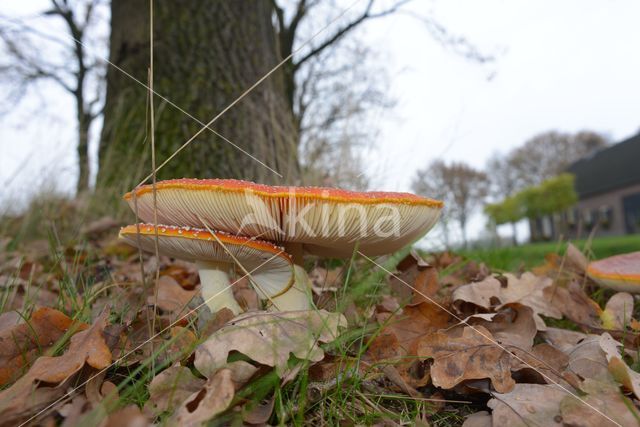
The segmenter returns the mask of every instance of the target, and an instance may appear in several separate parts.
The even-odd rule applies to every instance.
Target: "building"
[[[570,237],[585,237],[594,230],[598,236],[618,235],[640,233],[640,133],[632,137],[597,152],[572,164],[567,170],[575,176],[575,187],[579,200],[575,208],[563,214],[562,222],[566,223],[566,228]]]

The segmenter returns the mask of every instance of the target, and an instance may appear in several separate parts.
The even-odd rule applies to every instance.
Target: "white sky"
[[[504,152],[522,143],[536,133],[552,129],[567,131],[590,129],[608,134],[615,141],[631,135],[640,130],[640,25],[636,24],[640,13],[640,2],[636,0],[443,0],[437,1],[415,0],[410,9],[423,15],[431,13],[453,34],[465,36],[484,53],[499,53],[495,63],[482,65],[468,61],[437,43],[419,21],[401,14],[369,23],[365,30],[366,40],[378,49],[391,77],[391,94],[398,102],[396,108],[379,118],[382,131],[375,148],[367,154],[371,182],[375,189],[408,191],[414,171],[435,159],[462,160],[481,168],[496,151]],[[73,104],[58,90],[44,86],[39,93],[40,100],[31,98],[25,106],[0,122],[0,202],[14,198],[27,188],[48,190],[53,185],[65,192],[73,188],[76,171],[73,135]],[[6,2],[0,8],[0,13],[8,15],[42,9],[43,0]],[[471,236],[478,235],[484,222],[478,216],[471,227]]]

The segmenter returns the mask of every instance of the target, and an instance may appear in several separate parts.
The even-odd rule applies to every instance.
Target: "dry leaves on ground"
[[[346,323],[344,315],[323,310],[279,313],[259,311],[259,301],[247,282],[234,286],[234,295],[249,312],[236,317],[228,310],[212,313],[201,310],[174,322],[201,303],[197,270],[190,264],[161,257],[144,257],[122,245],[98,240],[114,225],[109,218],[90,225],[85,231],[103,258],[86,269],[98,281],[89,289],[91,305],[83,314],[96,319],[91,326],[75,321],[53,309],[36,306],[80,302],[61,295],[59,265],[47,272],[46,251],[36,246],[27,258],[0,252],[0,276],[11,278],[7,308],[28,306],[26,322],[15,311],[0,315],[0,381],[7,388],[0,393],[0,425],[16,425],[58,398],[64,397],[44,421],[62,425],[141,426],[162,423],[195,426],[218,421],[255,424],[293,421],[281,413],[273,414],[275,406],[295,413],[298,400],[308,398],[304,416],[320,416],[337,388],[349,386],[351,401],[344,409],[350,416],[374,413],[399,417],[398,402],[435,398],[443,400],[424,408],[413,422],[429,423],[435,411],[478,410],[464,422],[466,426],[511,425],[607,425],[608,417],[623,425],[637,424],[640,375],[627,364],[637,351],[639,323],[634,317],[634,297],[625,293],[611,294],[603,309],[585,293],[591,284],[585,275],[583,254],[570,246],[565,256],[548,256],[546,265],[531,272],[490,276],[486,267],[449,252],[424,258],[414,251],[399,262],[393,275],[376,274],[375,282],[381,292],[370,296],[368,306],[353,298],[347,309],[354,320],[348,333],[358,335],[326,347],[342,333]],[[342,268],[327,269],[320,261],[309,275],[317,302],[336,308],[336,289],[348,296],[349,284]],[[146,386],[149,397],[142,410],[117,389],[132,371],[152,366],[156,374]],[[281,387],[286,393],[268,392],[253,399],[253,386],[265,378]],[[60,248],[61,257],[89,260],[93,252],[79,248]],[[294,381],[305,366],[309,367],[307,380]],[[84,386],[66,398],[65,392],[91,378]],[[107,326],[105,307],[110,306],[113,325]],[[91,377],[118,358],[117,366]],[[567,324],[584,332],[553,327]],[[155,269],[160,268],[160,279],[154,288]],[[349,267],[363,272],[357,260]],[[464,407],[452,401],[471,401]],[[296,402],[281,400],[291,394]]]
[[[519,303],[532,309],[538,330],[543,330],[547,327],[540,315],[555,318],[562,318],[562,312],[552,304],[552,300],[545,291],[553,285],[552,279],[536,276],[530,272],[526,272],[519,277],[509,273],[499,277],[488,277],[482,281],[461,286],[454,291],[452,297],[455,306],[461,313],[465,313],[463,303],[470,303],[485,310],[497,310],[509,303]]]
[[[23,376],[13,385],[0,393],[0,422],[6,425],[10,425],[35,413],[50,402],[66,392],[63,386],[54,387],[65,383],[85,366],[100,369],[107,367],[112,359],[111,353],[105,341],[102,333],[107,323],[108,312],[105,311],[101,317],[89,328],[76,334],[71,338],[69,348],[59,357],[42,356],[37,359],[27,373]]]
[[[277,372],[282,375],[286,372],[287,364],[291,353],[301,359],[317,362],[325,355],[318,345],[321,342],[331,342],[337,337],[339,328],[346,326],[346,321],[341,314],[319,311],[265,312],[251,312],[239,316],[213,334],[196,349],[194,366],[207,377],[227,363],[227,356],[232,351],[238,351],[258,363],[276,368]]]
[[[482,326],[471,327],[467,326],[462,326],[429,334],[420,344],[418,354],[434,358],[430,371],[434,385],[445,389],[450,389],[464,381],[469,380],[490,378],[494,388],[501,392],[508,392],[514,387],[515,383],[511,376],[511,354],[495,344],[495,339],[489,331]]]
[[[34,312],[30,319],[26,321],[0,331],[0,385],[4,385],[14,380],[21,374],[21,370],[28,365],[39,355],[55,344],[67,333],[71,334],[86,329],[88,325],[74,321],[61,312],[50,308],[40,308]]]

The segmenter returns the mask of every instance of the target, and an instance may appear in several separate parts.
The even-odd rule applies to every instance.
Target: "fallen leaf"
[[[418,252],[412,251],[396,265],[397,273],[391,276],[389,280],[390,286],[394,293],[398,295],[402,301],[409,301],[412,306],[428,300],[428,298],[433,297],[440,289],[437,270],[419,256]]]
[[[510,391],[514,387],[515,383],[511,376],[511,354],[496,346],[490,332],[482,326],[466,327],[455,327],[445,331],[439,331],[428,335],[419,345],[418,354],[423,357],[432,357],[434,361],[430,371],[432,379],[434,385],[445,389],[449,389],[466,380],[489,378],[497,391],[505,393]]]
[[[486,411],[480,411],[475,413],[468,416],[462,425],[462,427],[492,427],[492,417],[490,413]]]
[[[492,393],[492,398],[487,404],[492,410],[493,426],[521,427],[540,426],[564,426],[560,414],[560,400],[567,396],[566,392],[555,386],[551,385],[527,384],[516,384],[509,393]]]
[[[562,420],[566,425],[586,427],[617,426],[636,426],[640,424],[640,413],[630,400],[620,393],[618,386],[608,381],[599,381],[591,379],[586,379],[583,384],[582,389],[587,395],[578,400],[575,396],[565,396],[560,403],[560,408]]]
[[[85,393],[88,401],[93,405],[97,405],[103,400],[104,396],[101,392],[102,387],[106,376],[106,371],[103,371],[89,378],[85,386]]]
[[[232,288],[234,297],[244,311],[256,311],[261,309],[261,302],[257,293],[250,284],[248,278],[244,277],[236,281]]]
[[[224,366],[224,369],[227,369],[231,371],[231,377],[236,389],[237,390],[247,383],[259,369],[259,368],[243,360],[240,360],[229,363]]]
[[[340,313],[330,313],[323,310],[311,311],[271,312],[255,312],[242,314],[214,333],[196,349],[194,366],[204,375],[208,377],[227,363],[227,357],[230,352],[235,350],[264,365],[275,367],[280,376],[285,372],[291,352],[298,358],[316,362],[322,359],[324,354],[318,343],[334,341],[340,327],[346,326],[346,321]]]
[[[585,340],[588,336],[587,334],[580,332],[559,328],[549,327],[541,334],[544,336],[545,340],[565,353],[569,353],[579,343]]]
[[[436,266],[441,276],[440,281],[442,286],[447,286],[451,288],[456,288],[462,285],[472,282],[478,282],[483,280],[490,275],[490,271],[484,263],[478,263],[472,260],[463,260],[460,258],[457,262],[444,268],[436,263]]]
[[[600,327],[600,317],[601,307],[587,295],[577,281],[569,281],[566,286],[554,286],[546,288],[544,292],[546,297],[550,300],[553,306],[565,317],[582,326],[591,327]]]
[[[154,311],[151,306],[144,309],[137,313],[133,321],[127,326],[125,331],[120,336],[120,340],[114,352],[121,365],[128,366],[152,357],[153,353],[164,345],[163,336],[150,334],[150,326],[153,322]],[[155,356],[159,359],[165,356],[167,352],[163,352]],[[157,328],[163,329],[158,321],[156,324]]]
[[[196,291],[190,291],[183,289],[177,281],[170,276],[160,276],[160,277],[157,283],[157,306],[164,311],[179,313],[186,309],[187,309],[189,303],[196,294]],[[148,304],[153,304],[155,300],[155,295],[150,295],[147,300]]]
[[[599,342],[602,349],[608,362],[608,369],[616,381],[624,386],[626,390],[633,392],[637,399],[640,397],[640,373],[633,370],[624,362],[617,348],[623,345],[615,340],[607,333],[605,333],[600,336]]]
[[[402,312],[391,318],[387,319],[385,327],[381,333],[390,333],[395,336],[401,349],[405,350],[406,354],[415,354],[420,340],[428,334],[437,330],[449,326],[451,318],[450,314],[434,303],[428,302],[424,302],[415,306],[405,306]]]
[[[623,330],[631,323],[634,305],[633,295],[625,292],[618,292],[610,298],[600,316],[602,323],[602,327],[605,329],[612,329]]]
[[[547,343],[542,343],[534,346],[531,350],[526,352],[519,350],[513,351],[514,355],[511,368],[513,375],[518,382],[542,384],[561,384],[568,389],[572,388],[580,382],[565,371],[569,365],[569,356],[560,350]]]
[[[505,346],[514,346],[526,351],[532,348],[537,331],[535,320],[533,316],[533,310],[529,307],[515,303],[506,305],[495,314],[491,316],[490,320],[477,316],[472,316],[466,320],[466,323],[473,325],[480,325],[487,329],[498,342]]]
[[[165,275],[170,276],[174,279],[186,290],[194,290],[199,283],[199,277],[198,270],[195,263],[179,260],[175,260],[160,271],[161,276]]]
[[[82,418],[93,409],[91,403],[82,395],[76,395],[70,402],[61,406],[57,411],[64,419],[61,425],[63,427],[67,427],[80,425]]]
[[[89,328],[76,334],[71,338],[69,347],[65,353],[58,357],[42,356],[37,359],[27,373],[10,387],[0,393],[0,419],[3,423],[12,424],[36,412],[60,394],[60,390],[52,390],[52,386],[38,387],[39,384],[61,384],[68,380],[86,365],[98,369],[106,368],[112,360],[111,354],[102,334],[107,322],[108,311],[105,311],[101,317]]]
[[[551,299],[545,295],[545,290],[552,286],[552,279],[536,276],[531,273],[526,272],[519,278],[507,272],[501,279],[494,277],[488,277],[482,281],[461,286],[454,291],[452,297],[455,306],[460,308],[463,302],[471,303],[486,310],[497,310],[509,303],[519,303],[532,309],[538,330],[544,330],[546,326],[540,315],[556,318],[562,318],[562,312],[551,303]]]
[[[201,338],[209,336],[215,332],[220,329],[234,318],[235,314],[228,308],[224,307],[216,313],[209,319],[204,320],[202,325],[198,327],[199,335]],[[200,316],[198,320],[200,323]]]
[[[423,397],[422,393],[418,392],[409,382],[405,381],[404,377],[398,371],[394,366],[390,365],[382,366],[382,371],[389,380],[398,387],[406,394],[412,397],[416,398]]]
[[[418,349],[421,341],[430,333],[449,326],[451,316],[437,305],[429,302],[424,302],[414,306],[405,306],[402,312],[385,319],[380,319],[385,326],[368,346],[366,357],[367,361],[391,363],[396,367],[403,380],[411,387],[420,387],[426,385],[430,379],[428,371],[420,368],[422,361],[418,356]]]
[[[245,407],[243,411],[243,421],[248,424],[257,425],[263,425],[267,423],[273,411],[275,403],[275,393],[272,397],[268,399],[264,402],[257,404],[250,404]]]
[[[140,410],[138,406],[134,404],[131,404],[110,414],[104,423],[99,427],[146,427],[152,424],[150,422]]]
[[[47,349],[52,346],[69,331],[74,332],[86,329],[89,326],[81,322],[75,322],[60,311],[49,308],[41,308],[36,310],[28,321],[0,331],[0,385],[4,385],[14,380],[21,370],[37,357],[41,351]]]
[[[149,399],[145,405],[144,410],[152,416],[156,416],[161,413],[167,411],[172,412],[183,402],[190,396],[202,389],[206,381],[193,375],[189,368],[177,364],[166,369],[156,376],[151,382],[148,387],[149,393]]]
[[[385,312],[390,313],[394,313],[400,310],[400,305],[398,301],[395,297],[388,295],[383,295],[380,301],[376,306],[376,311],[379,313]]]
[[[589,263],[587,258],[576,246],[571,243],[567,244],[566,257],[569,264],[573,266],[576,270],[583,274],[586,274],[587,268]]]
[[[231,371],[227,369],[221,369],[214,374],[207,382],[202,389],[189,396],[177,409],[171,419],[175,425],[186,426],[199,426],[226,410],[231,403],[235,394],[235,389]]]
[[[166,349],[168,359],[172,361],[187,359],[193,353],[197,339],[195,334],[188,328],[177,326],[175,326],[170,329],[170,343]]]
[[[17,311],[8,311],[0,314],[0,334],[6,329],[12,328],[22,322],[23,318],[19,315]]]
[[[569,370],[575,373],[584,379],[589,378],[601,380],[605,380],[609,378],[608,363],[606,356],[601,346],[601,341],[599,336],[595,335],[588,335],[586,338],[576,344],[577,345],[566,353],[569,355]]]

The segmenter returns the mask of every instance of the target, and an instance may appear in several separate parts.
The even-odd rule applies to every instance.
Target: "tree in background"
[[[216,115],[279,62],[276,33],[272,23],[273,7],[270,2],[193,0],[185,1],[155,1],[154,16],[154,90],[167,99],[155,99],[155,137],[156,155],[160,162],[169,157]],[[293,117],[285,91],[286,85],[282,70],[278,70],[204,132],[174,160],[159,172],[158,178],[191,176],[204,177],[239,177],[266,182],[276,182],[280,173],[287,181],[297,177],[297,139]],[[147,95],[146,89],[114,67],[109,67],[107,75],[107,90],[104,121],[100,145],[100,168],[97,186],[112,188],[119,187],[118,192],[129,188],[149,172],[148,150]],[[111,0],[110,61],[140,81],[147,83],[150,57],[149,0]],[[132,181],[123,180],[123,169]],[[249,153],[263,164],[239,151]],[[170,103],[189,113],[190,117]]]
[[[573,134],[563,133],[556,131],[549,131],[537,135],[525,142],[521,147],[517,148],[507,155],[507,162],[516,172],[516,181],[521,189],[527,186],[533,186],[566,171],[568,166],[578,160],[591,154],[600,149],[604,148],[609,142],[606,138],[599,134],[591,131],[584,131]]]
[[[276,180],[277,176],[223,140],[223,136],[285,176],[284,180],[360,187],[364,185],[356,148],[374,138],[376,129],[370,110],[390,106],[381,69],[370,69],[370,50],[357,43],[354,33],[364,22],[393,14],[411,0],[369,0],[355,7],[310,43],[297,51],[305,41],[330,22],[344,6],[334,1],[264,1],[256,8],[247,9],[248,0],[229,2],[218,0],[171,1],[155,2],[156,39],[155,89],[185,111],[180,111],[165,99],[156,98],[156,141],[159,161],[163,160],[240,93],[282,59],[295,52],[292,59],[206,131],[160,173],[161,177],[190,175],[250,178],[267,182]],[[149,54],[148,0],[50,0],[64,12],[58,15],[66,19],[72,14],[77,29],[70,29],[73,39],[51,37],[37,19],[55,14],[0,19],[11,24],[0,48],[8,60],[0,69],[9,87],[15,87],[15,71],[22,71],[19,60],[27,54],[31,71],[21,73],[25,88],[45,74],[52,82],[84,76],[64,60],[78,52],[87,72],[77,120],[78,128],[79,190],[86,190],[89,180],[89,160],[86,128],[105,110],[104,125],[101,137],[99,186],[115,185],[116,192],[126,189],[149,169],[148,156],[147,90]],[[422,16],[407,12],[411,17],[419,19],[433,38],[469,60],[482,63],[494,59],[481,53],[463,37],[452,35],[432,15]],[[109,67],[107,100],[104,106],[105,61],[108,7],[112,7],[110,60],[121,70]],[[47,42],[58,43],[64,48],[54,54]],[[49,68],[50,59],[62,59]],[[27,34],[30,44],[22,43]],[[86,37],[88,32],[99,36]]]
[[[546,181],[565,172],[569,165],[582,158],[588,156],[605,147],[609,144],[609,140],[602,135],[592,131],[583,131],[573,134],[549,131],[537,135],[527,141],[523,145],[512,150],[504,155],[496,154],[487,162],[486,171],[490,181],[490,194],[493,202],[485,207],[485,212],[494,225],[511,223],[513,244],[517,244],[517,233],[516,222],[527,216],[518,212],[522,206],[515,194],[526,189],[537,186]]]
[[[440,160],[436,160],[425,169],[418,171],[412,187],[418,194],[441,199],[449,206],[447,213],[458,222],[464,246],[468,246],[467,231],[467,223],[470,216],[483,202],[488,192],[489,181],[486,174],[462,162],[455,162],[448,164]],[[433,191],[430,195],[428,191]]]
[[[79,173],[76,185],[77,194],[89,190],[90,172],[89,145],[89,133],[92,125],[102,112],[105,66],[101,63],[96,61],[88,54],[88,49],[96,49],[97,42],[95,33],[96,22],[102,19],[103,1],[97,0],[76,1],[58,0],[50,0],[49,8],[40,15],[32,16],[28,23],[3,17],[4,25],[0,26],[0,45],[4,54],[0,60],[0,83],[9,88],[4,94],[8,103],[13,109],[33,88],[37,92],[41,82],[51,82],[74,99],[77,131],[77,153]],[[42,20],[52,20],[62,25],[72,40],[68,40],[63,36],[55,37],[44,34],[37,29]]]
[[[442,231],[445,248],[450,249],[450,232],[449,228],[450,222],[450,217],[449,213],[453,205],[452,194],[448,188],[448,183],[445,179],[447,175],[446,171],[447,167],[444,161],[436,160],[426,168],[417,171],[412,183],[412,191],[419,195],[443,201],[444,205],[437,225]]]
[[[209,176],[247,179],[280,184],[305,182],[304,163],[300,158],[300,133],[307,130],[304,117],[309,108],[308,101],[325,102],[332,98],[306,97],[301,93],[313,79],[324,80],[333,65],[331,54],[342,40],[364,22],[394,13],[407,0],[398,0],[384,4],[371,0],[361,9],[348,14],[351,18],[329,26],[318,38],[298,52],[300,45],[328,23],[313,27],[320,2],[299,0],[284,7],[280,1],[268,2],[207,0],[183,1],[157,2],[155,20],[155,89],[203,122],[207,122],[283,59],[293,56],[211,126],[215,132],[207,130],[158,174],[161,178],[181,176]],[[144,135],[139,125],[145,118],[144,98],[131,82],[114,70],[110,70],[101,147],[101,175],[98,181],[113,186],[123,162],[132,164],[134,170],[148,170],[148,164],[140,164]],[[148,60],[148,9],[135,4],[146,0],[127,1],[112,0],[111,61],[144,80]],[[156,142],[158,159],[166,159],[203,126],[160,100],[156,122]],[[333,96],[340,93],[340,88],[333,88]],[[334,8],[326,16],[335,17]],[[240,147],[244,153],[231,145],[228,141]],[[115,179],[105,179],[110,173]]]
[[[509,223],[514,224],[521,219],[528,218],[531,224],[542,217],[549,216],[562,212],[574,205],[578,199],[574,186],[574,176],[566,173],[546,180],[536,186],[528,187],[498,203],[489,204],[485,206],[485,212],[496,225]],[[532,225],[532,240],[537,240],[541,231]],[[553,226],[561,229],[565,226],[561,222],[553,221]]]
[[[524,210],[520,199],[515,196],[509,196],[501,202],[487,204],[484,208],[485,213],[493,223],[495,225],[511,224],[512,230],[512,242],[514,246],[518,244],[516,223],[524,217]]]

